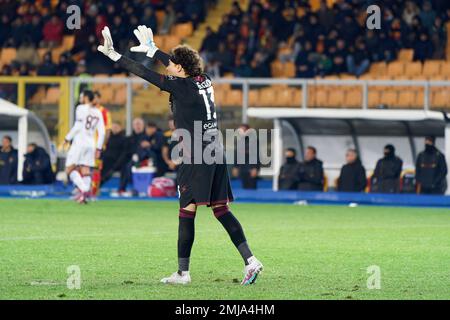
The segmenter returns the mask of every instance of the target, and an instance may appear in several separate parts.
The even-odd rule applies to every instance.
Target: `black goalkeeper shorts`
[[[193,203],[197,205],[205,205],[209,206],[219,204],[225,204],[234,200],[230,184],[227,166],[226,164],[213,164],[209,165],[203,164],[181,164],[177,172],[177,179],[180,208],[185,208],[188,204]]]

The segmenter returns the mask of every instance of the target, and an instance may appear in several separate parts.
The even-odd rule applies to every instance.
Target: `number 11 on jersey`
[[[199,92],[203,97],[204,100],[207,113],[207,120],[216,119],[216,113],[214,109],[214,91],[212,85],[210,88],[204,89],[199,90]],[[213,110],[211,110],[211,105],[213,108]]]

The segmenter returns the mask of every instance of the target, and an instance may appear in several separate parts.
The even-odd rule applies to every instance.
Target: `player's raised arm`
[[[166,79],[163,75],[153,71],[147,68],[141,64],[120,54],[115,51],[113,47],[113,43],[109,28],[106,25],[102,31],[104,39],[104,44],[98,46],[98,50],[108,57],[112,60],[119,63],[119,65],[134,74],[153,84],[162,90],[170,92],[170,88],[166,84]]]
[[[150,58],[155,58],[162,62],[166,67],[169,65],[170,56],[159,49],[154,41],[152,29],[141,24],[138,28],[133,31],[135,35],[139,42],[139,45],[130,48],[130,51],[135,52],[139,52],[144,53]]]

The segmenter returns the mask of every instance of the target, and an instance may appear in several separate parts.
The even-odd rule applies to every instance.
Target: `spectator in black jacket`
[[[315,147],[309,145],[306,150],[303,163],[301,163],[299,171],[299,177],[298,190],[307,191],[323,191],[324,185],[324,176],[323,165],[322,161],[318,160],[316,157],[317,152]]]
[[[355,47],[346,58],[348,72],[358,77],[364,73],[368,69],[370,65],[370,60],[368,59],[369,55],[366,49],[366,44],[362,41],[358,41]]]
[[[338,179],[337,187],[337,191],[344,192],[361,192],[365,190],[366,184],[366,174],[365,169],[362,164],[355,149],[349,149],[346,154],[346,163],[341,169],[340,175]]]
[[[232,175],[239,178],[242,182],[242,189],[257,189],[257,182],[259,171],[259,154],[257,136],[256,132],[247,124],[241,124],[238,130],[239,135],[237,143],[235,146],[236,164],[232,171]],[[236,147],[239,145],[243,146],[243,148]]]
[[[37,184],[50,184],[54,182],[54,174],[51,167],[51,163],[50,158],[47,152],[43,148],[38,146],[34,143],[30,143],[27,148],[27,152],[25,155],[25,159],[23,171],[23,183],[36,185]]]
[[[279,190],[296,190],[298,183],[298,172],[299,174],[301,164],[296,158],[296,150],[292,148],[288,148],[285,152],[285,156],[286,160],[282,167],[281,167],[279,176],[278,185]]]
[[[416,165],[416,182],[418,186],[417,191],[422,194],[444,194],[447,188],[447,183],[446,179],[447,173],[447,166],[445,157],[435,146],[435,137],[431,136],[425,137],[425,150],[418,154]]]
[[[127,183],[131,182],[131,178],[133,162],[138,159],[137,150],[141,143],[145,138],[145,121],[141,118],[135,118],[132,125],[133,127],[133,132],[131,136],[126,137],[124,152],[124,161],[121,170],[120,182],[119,187],[119,193],[126,191]]]
[[[2,139],[2,144],[0,147],[0,185],[13,184],[17,183],[17,169],[18,161],[17,150],[13,148],[12,143],[12,138],[5,135]]]
[[[390,193],[398,193],[399,189],[400,175],[401,175],[403,162],[400,158],[395,155],[395,147],[389,144],[385,146],[384,151],[384,157],[378,160],[372,179],[372,185],[371,192]]]
[[[147,160],[148,159],[152,159],[153,163],[157,170],[155,176],[158,177],[164,175],[165,171],[164,161],[162,157],[162,149],[165,140],[164,135],[162,131],[155,123],[151,122],[152,123],[148,123],[145,132],[146,136],[141,142],[140,146],[138,149],[139,161]]]
[[[101,172],[102,176],[101,181],[102,184],[111,178],[111,177],[115,171],[119,171],[122,166],[123,166],[125,157],[126,156],[124,152],[125,146],[125,140],[126,140],[124,131],[119,123],[113,122],[111,129],[111,134],[107,142],[105,150],[102,154],[103,167]]]

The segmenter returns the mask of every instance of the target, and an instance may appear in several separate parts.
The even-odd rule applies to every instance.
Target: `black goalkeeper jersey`
[[[194,148],[194,140],[197,145],[205,146],[216,139],[219,131],[215,106],[214,101],[214,92],[211,79],[205,74],[199,76],[183,78],[168,75],[164,75],[157,73],[134,61],[126,57],[122,56],[118,61],[120,66],[155,85],[162,90],[170,93],[169,104],[173,114],[175,127],[178,129],[183,129],[188,131],[190,135],[192,148]],[[160,61],[167,65],[165,61],[167,55],[158,51]]]

